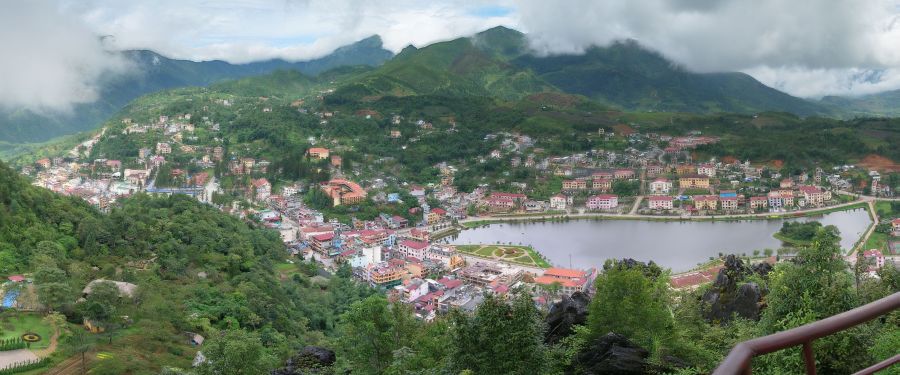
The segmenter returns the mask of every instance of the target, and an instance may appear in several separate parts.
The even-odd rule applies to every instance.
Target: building
[[[262,201],[266,200],[271,194],[271,185],[266,178],[259,178],[261,179],[253,180],[253,183],[255,196],[257,200]]]
[[[337,155],[331,155],[330,158],[331,166],[337,168],[341,168],[342,166],[342,160],[341,156]]]
[[[714,195],[696,195],[692,197],[695,208],[699,210],[716,210],[718,207],[718,197]]]
[[[710,177],[715,177],[716,175],[716,169],[715,165],[711,164],[702,164],[697,167],[697,174],[702,175],[704,175]]]
[[[564,195],[560,194],[556,194],[550,198],[550,210],[566,210],[568,201],[568,198]]]
[[[425,259],[427,249],[428,251],[429,244],[428,242],[411,240],[403,240],[398,243],[397,250],[397,254],[405,258],[408,257],[413,257],[419,259]]]
[[[663,196],[658,195],[654,196],[650,196],[648,199],[649,208],[655,210],[669,210],[673,209],[673,198],[670,196]]]
[[[635,176],[635,171],[631,169],[618,169],[614,171],[613,176],[614,179],[633,179]]]
[[[163,142],[159,142],[156,146],[156,153],[161,155],[170,154],[172,150],[172,149],[169,143]]]
[[[663,166],[657,164],[651,164],[653,165],[648,165],[645,169],[647,176],[651,177],[655,177],[665,172]]]
[[[779,187],[785,189],[789,189],[793,187],[793,180],[789,178],[784,178],[786,179],[782,179],[779,184]]]
[[[609,194],[604,194],[602,195],[597,195],[589,197],[586,203],[586,208],[593,210],[608,210],[616,208],[618,205],[617,196]]]
[[[564,180],[562,183],[562,189],[567,191],[580,190],[587,190],[587,181],[583,179],[576,179],[574,180]]]
[[[387,262],[377,264],[367,267],[366,274],[368,281],[375,286],[387,288],[399,285],[406,272],[404,268],[396,266]]]
[[[727,211],[733,211],[738,209],[738,198],[735,196],[725,196],[719,198],[721,203],[721,209]]]
[[[649,184],[651,194],[665,195],[669,194],[673,186],[672,182],[665,178],[657,178]]]
[[[527,195],[513,193],[493,192],[484,202],[492,212],[505,212],[514,210],[521,206],[527,199]]]
[[[750,198],[750,208],[753,210],[758,210],[767,208],[768,204],[768,198],[764,196],[753,196],[751,197]]]
[[[697,168],[692,165],[688,164],[680,164],[675,167],[676,174],[680,176],[691,175],[696,173],[697,169]]]
[[[798,187],[798,189],[802,195],[805,200],[807,205],[817,205],[815,206],[823,205],[826,201],[831,199],[831,193],[823,190],[815,186],[804,185]]]
[[[326,254],[327,255],[332,247],[334,238],[335,236],[333,232],[328,232],[314,235],[310,237],[310,245],[313,250],[322,254]]]
[[[491,285],[503,284],[512,285],[521,280],[524,274],[520,268],[507,265],[501,263],[489,264],[479,262],[461,269],[456,273],[463,281],[483,287]]]
[[[535,284],[545,286],[557,285],[561,288],[560,292],[566,295],[572,294],[577,291],[586,292],[596,275],[596,270],[592,269],[585,271],[571,269],[557,268],[550,268],[545,270],[543,275],[535,278]]]
[[[895,236],[900,236],[900,218],[896,218],[891,221],[892,228],[892,234]]]
[[[596,191],[606,192],[612,189],[612,180],[604,178],[596,178],[592,180],[592,189]]]
[[[884,267],[885,263],[885,257],[882,252],[876,249],[871,249],[863,252],[863,257],[868,263],[867,272],[873,272]]]
[[[679,180],[679,187],[683,189],[709,189],[709,177],[704,175],[694,174],[682,176]]]
[[[322,160],[329,158],[330,154],[330,150],[326,148],[314,147],[307,150],[307,153],[310,158],[314,158]]]
[[[333,206],[358,204],[366,199],[367,193],[361,186],[354,182],[343,179],[332,179],[321,188],[333,199]]]

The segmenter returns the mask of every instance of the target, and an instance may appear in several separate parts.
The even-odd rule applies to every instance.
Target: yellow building
[[[709,177],[695,174],[691,175],[682,176],[679,180],[679,187],[687,189],[692,188],[705,189],[709,188]]]
[[[716,210],[718,206],[718,201],[717,196],[713,195],[698,195],[692,197],[694,204],[696,209],[701,210]]]

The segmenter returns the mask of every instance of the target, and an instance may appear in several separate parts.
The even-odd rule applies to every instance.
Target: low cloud
[[[75,104],[92,102],[98,98],[99,82],[107,78],[128,71],[128,62],[104,49],[104,42],[81,22],[60,13],[55,5],[42,0],[0,2],[0,45],[5,52],[0,60],[0,106],[9,109],[26,109],[38,112],[68,112]]]
[[[853,0],[759,0],[755,1],[733,0],[572,0],[561,6],[554,2],[522,0],[516,2],[518,25],[530,35],[532,47],[542,54],[579,53],[593,45],[604,46],[621,39],[633,39],[695,72],[745,71],[766,83],[800,96],[818,96],[830,94],[859,94],[900,87],[900,82],[886,74],[878,81],[873,81],[864,73],[900,68],[900,3],[896,0],[857,1]]]

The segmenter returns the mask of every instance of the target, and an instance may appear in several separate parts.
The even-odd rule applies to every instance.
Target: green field
[[[512,263],[543,268],[548,268],[552,266],[536,251],[529,246],[511,245],[458,245],[457,248],[460,252],[480,257]]]
[[[30,349],[41,349],[45,348],[49,345],[52,334],[52,327],[46,324],[42,321],[42,317],[38,314],[15,312],[10,311],[0,314],[0,339],[7,339],[19,337],[25,333],[36,333],[42,337],[41,341],[32,344]]]

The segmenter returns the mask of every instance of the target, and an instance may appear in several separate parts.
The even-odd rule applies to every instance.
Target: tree
[[[76,329],[70,337],[68,343],[74,353],[80,354],[82,374],[86,374],[86,367],[85,354],[93,348],[93,343],[90,339],[89,335],[82,329]]]
[[[386,299],[380,295],[373,295],[363,300],[353,303],[348,310],[341,318],[342,323],[338,340],[338,351],[352,366],[354,372],[366,374],[379,374],[384,372],[393,361],[393,353],[397,350],[404,347],[411,347],[415,323],[411,313],[403,305],[389,305]]]
[[[526,374],[541,373],[546,364],[547,354],[543,341],[544,328],[540,316],[529,294],[520,292],[511,303],[493,295],[487,295],[472,317],[455,309],[451,316],[451,338],[452,346],[450,358],[451,370],[456,373],[469,370],[477,374]]]
[[[115,283],[108,281],[100,281],[93,284],[85,302],[80,304],[85,317],[104,329],[104,331],[108,336],[110,344],[112,340],[112,331],[118,318],[117,312],[120,302],[120,293],[119,289]]]
[[[607,261],[602,272],[595,282],[596,293],[589,306],[588,325],[592,337],[598,337],[612,332],[624,335],[639,345],[653,352],[661,345],[666,345],[671,339],[670,335],[674,323],[668,307],[670,296],[665,273],[660,274],[654,267],[641,264],[631,264],[625,261]]]
[[[231,374],[238,375],[268,373],[275,366],[276,359],[267,352],[261,342],[258,334],[238,329],[219,332],[204,345],[203,353],[207,359],[197,369],[198,375],[208,375]]]

